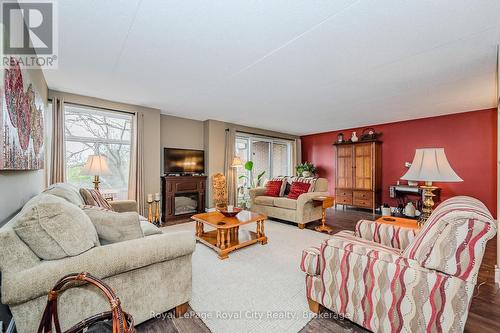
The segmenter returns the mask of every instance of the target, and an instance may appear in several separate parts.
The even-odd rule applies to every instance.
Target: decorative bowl
[[[228,212],[227,210],[219,210],[224,216],[229,217],[234,217],[243,209],[235,207],[234,207],[232,212]]]

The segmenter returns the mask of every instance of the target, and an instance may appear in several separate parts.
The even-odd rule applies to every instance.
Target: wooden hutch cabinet
[[[346,205],[355,207],[371,209],[375,214],[375,209],[381,205],[381,141],[372,141],[370,142],[342,143],[334,144],[336,150],[335,161],[336,168],[335,193],[336,204]]]

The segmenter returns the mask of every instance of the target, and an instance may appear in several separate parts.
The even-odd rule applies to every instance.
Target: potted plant
[[[296,170],[297,176],[307,177],[311,177],[317,174],[317,169],[313,164],[306,161],[306,162],[297,165]]]
[[[248,190],[252,188],[258,187],[262,185],[264,179],[265,171],[261,171],[255,178],[254,176],[253,184],[247,175],[241,175],[237,178],[240,180],[244,179],[246,183],[238,188],[239,193],[240,203],[239,202],[240,207],[249,208],[249,199]],[[254,164],[251,160],[245,163],[244,168],[252,174]]]

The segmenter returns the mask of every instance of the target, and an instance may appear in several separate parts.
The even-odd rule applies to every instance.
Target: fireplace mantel
[[[198,201],[197,214],[205,211],[206,176],[161,176],[162,194],[162,222],[166,222],[173,219],[189,217],[195,213],[182,214],[176,215],[175,212],[175,197],[183,193],[189,195],[196,193],[198,197]]]

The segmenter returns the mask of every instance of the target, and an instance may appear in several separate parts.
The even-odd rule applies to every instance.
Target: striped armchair
[[[306,292],[311,310],[316,313],[323,306],[374,332],[462,332],[467,318],[469,307],[486,244],[496,234],[496,222],[483,204],[474,198],[459,196],[445,201],[434,211],[423,228],[416,234],[387,225],[377,225],[370,221],[360,221],[354,232],[342,231],[325,241],[318,247],[304,250],[300,267],[306,274]]]

